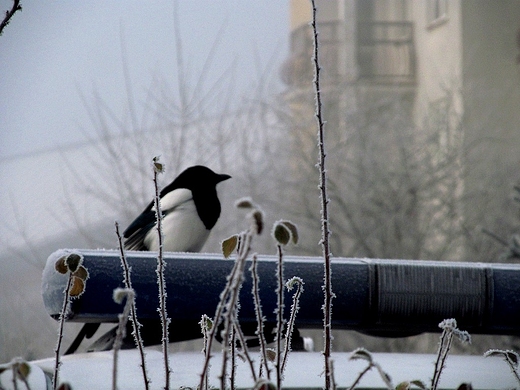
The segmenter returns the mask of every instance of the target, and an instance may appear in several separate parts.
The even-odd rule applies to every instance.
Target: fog
[[[186,2],[156,1],[145,4],[137,1],[123,2],[91,1],[87,2],[37,1],[22,1],[23,11],[16,14],[0,39],[0,186],[0,203],[2,251],[24,244],[45,241],[62,233],[60,201],[63,197],[64,176],[70,172],[62,156],[96,139],[97,135],[89,118],[86,105],[93,103],[93,94],[99,95],[110,109],[119,116],[127,107],[128,92],[133,93],[137,115],[142,117],[147,93],[154,79],[166,80],[174,92],[177,85],[177,49],[181,47],[188,79],[196,81],[199,74],[204,71],[207,84],[212,85],[223,73],[231,71],[237,97],[249,87],[266,67],[276,69],[285,58],[288,48],[288,1],[231,1],[219,2],[198,0]],[[75,168],[82,175],[92,169],[84,160],[72,158]],[[9,9],[13,2],[1,0],[1,9]],[[128,77],[125,85],[125,69]]]

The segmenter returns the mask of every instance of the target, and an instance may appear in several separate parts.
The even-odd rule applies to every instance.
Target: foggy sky
[[[0,38],[0,201],[0,235],[11,245],[17,245],[21,231],[35,241],[59,232],[60,224],[52,215],[60,212],[59,199],[63,197],[63,161],[59,154],[86,141],[85,133],[91,136],[93,131],[81,94],[88,98],[95,90],[117,114],[125,109],[126,99],[123,65],[125,59],[137,108],[142,107],[147,89],[155,76],[166,77],[174,88],[176,83],[174,5],[173,1],[47,1],[22,1],[23,11],[16,13]],[[285,58],[288,50],[288,1],[272,0],[268,1],[238,0],[229,1],[190,0],[178,2],[178,17],[185,63],[192,77],[201,71],[205,61],[216,41],[217,46],[208,76],[208,84],[233,65],[235,70],[235,83],[238,91],[244,90],[265,66],[271,65],[275,70]],[[1,13],[12,6],[12,1],[0,0]]]

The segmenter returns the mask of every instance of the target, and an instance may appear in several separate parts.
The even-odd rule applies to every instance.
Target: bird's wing
[[[151,202],[148,206],[129,226],[124,232],[125,242],[125,249],[132,250],[149,250],[144,243],[144,240],[149,231],[155,226],[156,220],[156,214],[153,202]],[[183,188],[178,188],[165,194],[161,198],[161,208],[164,215],[168,214],[185,203],[193,199],[191,191]]]
[[[125,241],[124,243],[125,249],[130,250],[147,250],[143,242],[144,238],[148,232],[152,229],[155,224],[156,220],[156,216],[155,211],[151,210],[151,207],[147,207],[129,226],[124,232]]]
[[[185,203],[193,199],[193,195],[191,190],[183,188],[178,188],[162,196],[161,201],[161,207],[163,214],[167,214],[180,206]],[[152,207],[152,209],[155,214],[155,207]]]

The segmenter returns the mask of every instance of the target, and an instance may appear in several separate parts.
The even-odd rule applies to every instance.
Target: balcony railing
[[[415,79],[415,55],[413,37],[413,22],[358,22],[355,46],[358,79],[384,83],[413,83]],[[352,74],[353,70],[345,69],[347,61],[342,61],[342,51],[347,52],[347,45],[352,44],[345,40],[342,22],[335,21],[319,23],[320,62],[323,69],[323,82],[334,83],[341,80],[342,75]],[[282,71],[282,78],[289,85],[299,85],[308,84],[312,81],[313,71],[311,60],[313,47],[311,26],[305,25],[293,31],[291,38],[291,57],[286,63]]]
[[[358,26],[357,43],[357,59],[359,79],[365,79],[374,80],[382,82],[413,82],[415,79],[415,55],[413,37],[413,22],[359,22]]]

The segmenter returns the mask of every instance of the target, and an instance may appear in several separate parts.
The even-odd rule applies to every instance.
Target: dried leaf
[[[258,379],[253,389],[254,390],[276,390],[276,386],[271,382],[266,379],[262,378],[261,378],[259,379]]]
[[[415,380],[411,381],[411,385],[412,384],[423,390],[427,390],[428,388],[426,384],[423,381],[419,380]]]
[[[519,357],[518,353],[515,352],[510,350],[507,350],[506,353],[507,360],[512,363],[512,364],[515,368],[518,367],[519,361]]]
[[[85,281],[88,279],[89,275],[88,271],[82,264],[73,274],[73,276],[77,277]]]
[[[31,368],[27,362],[20,362],[17,366],[17,373],[19,377],[26,380],[31,371]]]
[[[284,224],[279,221],[280,222],[276,222],[273,231],[273,236],[277,243],[284,246],[288,244],[291,239],[291,231],[287,228],[285,224]]]
[[[256,232],[256,234],[260,235],[262,233],[264,225],[264,215],[262,211],[258,209],[255,209],[252,213],[252,217],[254,225]]]
[[[67,257],[65,261],[68,268],[73,274],[78,268],[81,264],[83,259],[83,256],[75,253],[70,253]]]
[[[224,257],[227,258],[234,252],[237,247],[238,243],[238,235],[234,235],[222,241],[221,246]]]
[[[350,360],[354,360],[361,359],[365,360],[371,363],[374,361],[370,352],[364,348],[357,348],[352,354],[350,358]]]
[[[291,238],[294,245],[295,245],[298,243],[299,237],[298,230],[296,225],[290,221],[286,220],[281,221],[279,222],[281,223],[290,230],[291,234]]]
[[[55,265],[55,269],[58,273],[62,274],[66,274],[68,270],[65,260],[66,258],[66,256],[62,256],[56,261]]]
[[[72,286],[69,292],[70,296],[73,297],[77,297],[81,295],[84,292],[85,288],[85,282],[80,278],[73,276],[72,275],[73,280],[72,282]]]
[[[122,304],[124,299],[129,297],[132,291],[131,289],[123,288],[118,287],[113,290],[113,299],[115,303]]]
[[[409,390],[410,388],[410,382],[407,381],[399,383],[396,387],[396,390]]]
[[[159,162],[160,156],[155,156],[153,159],[153,163],[154,171],[157,173],[163,173],[164,171],[164,164],[163,164]]]
[[[255,207],[254,204],[254,203],[251,198],[247,197],[245,197],[236,201],[235,206],[237,208],[242,208],[251,209]]]
[[[213,320],[212,322],[211,318],[207,317],[205,319],[205,325],[207,330],[210,331],[212,329],[213,325]]]
[[[267,348],[266,351],[267,359],[272,362],[275,361],[277,354],[276,356],[276,351],[270,348]]]

